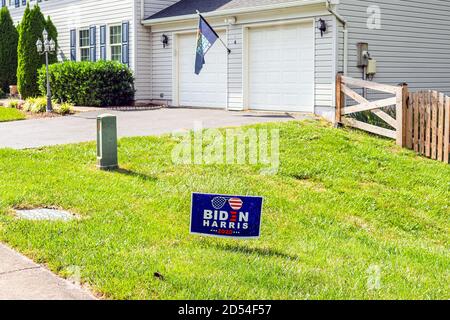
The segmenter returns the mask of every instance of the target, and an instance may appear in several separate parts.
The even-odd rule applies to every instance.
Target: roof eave
[[[235,9],[222,10],[203,13],[201,14],[205,17],[218,17],[222,16],[244,14],[253,12],[258,11],[267,11],[285,8],[299,7],[306,6],[321,4],[325,6],[328,0],[302,0],[300,1],[294,1],[286,3],[270,5],[261,6],[256,8],[254,7],[250,7]],[[167,23],[188,21],[199,18],[197,14],[188,14],[190,15],[185,15],[169,17],[153,19],[146,19],[140,22],[146,26],[150,26]]]

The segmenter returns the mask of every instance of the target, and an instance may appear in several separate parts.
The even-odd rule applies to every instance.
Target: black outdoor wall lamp
[[[166,48],[168,46],[169,40],[168,36],[164,34],[161,37],[161,41],[163,45],[163,48]]]
[[[326,22],[322,19],[319,19],[319,24],[318,29],[320,30],[322,38],[324,35],[324,34],[327,30],[327,26]]]

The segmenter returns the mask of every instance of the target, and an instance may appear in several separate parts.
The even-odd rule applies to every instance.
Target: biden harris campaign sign
[[[191,233],[219,237],[245,239],[258,238],[260,235],[261,220],[263,197],[239,196],[193,193],[192,198],[191,225]]]

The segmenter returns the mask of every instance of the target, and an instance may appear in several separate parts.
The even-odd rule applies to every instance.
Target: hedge
[[[134,100],[134,79],[131,70],[126,66],[118,62],[109,61],[89,62],[82,62],[66,61],[66,62],[54,64],[49,67],[50,81],[53,98],[60,102],[67,102],[81,106],[119,106],[126,105]],[[39,70],[38,83],[42,95],[46,95],[46,71],[44,66]]]

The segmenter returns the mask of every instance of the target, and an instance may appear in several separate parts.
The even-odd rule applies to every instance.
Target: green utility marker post
[[[117,140],[117,121],[116,116],[109,114],[102,114],[97,117],[97,167],[103,170],[111,170],[118,169],[118,163]]]

